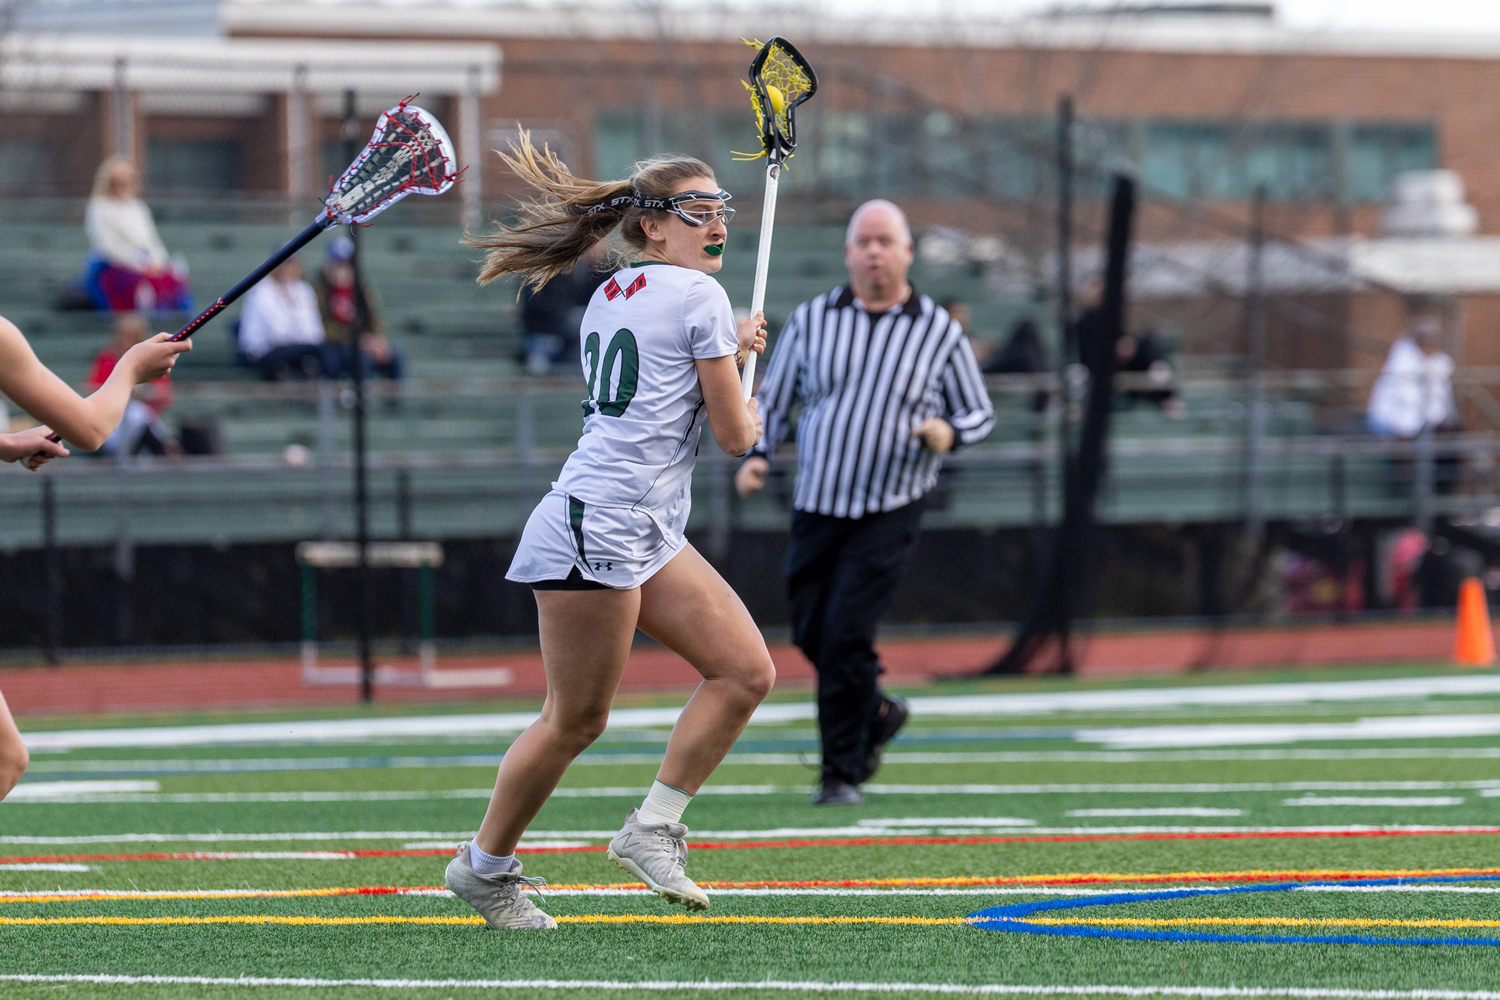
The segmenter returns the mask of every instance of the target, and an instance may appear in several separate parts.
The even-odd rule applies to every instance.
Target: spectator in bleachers
[[[1408,331],[1393,344],[1372,391],[1367,411],[1370,432],[1382,437],[1413,439],[1426,425],[1439,430],[1455,429],[1456,413],[1452,390],[1454,360],[1439,348],[1443,330],[1442,314],[1434,303],[1419,301],[1409,304]]]
[[[594,292],[609,274],[601,269],[608,246],[601,240],[570,271],[557,275],[538,289],[523,288],[521,298],[525,361],[528,373],[545,376],[553,365],[576,360],[579,350],[579,333],[583,314]]]
[[[159,236],[150,209],[139,196],[139,173],[131,162],[120,157],[110,157],[99,166],[85,214],[85,228],[92,247],[84,284],[96,308],[127,312],[146,311],[189,311],[192,301],[185,268],[170,257]]]
[[[973,340],[973,332],[971,328],[972,316],[972,311],[969,304],[958,298],[949,298],[941,303],[942,308],[949,313],[950,318],[959,324],[966,336]]]
[[[145,451],[158,455],[178,453],[180,449],[162,418],[173,402],[172,376],[168,373],[155,381],[136,384],[121,421],[97,451],[104,456],[133,455]],[[88,380],[90,392],[97,391],[109,378],[120,358],[131,348],[149,338],[150,330],[144,318],[134,313],[125,313],[115,319],[113,338],[96,356]]]
[[[269,380],[324,377],[337,378],[344,372],[341,346],[327,342],[315,290],[303,277],[301,261],[292,256],[246,294],[238,331],[239,347],[251,365]]]
[[[1124,397],[1128,404],[1143,402],[1155,405],[1170,417],[1177,419],[1185,416],[1186,408],[1171,384],[1173,373],[1166,348],[1157,334],[1149,330],[1142,334],[1123,333],[1116,343],[1117,372],[1143,376],[1149,387],[1144,389],[1138,385],[1125,390]]]
[[[326,341],[340,346],[346,353],[356,327],[366,373],[397,380],[403,376],[404,356],[385,334],[378,300],[373,290],[357,278],[354,262],[355,245],[348,236],[339,236],[330,242],[327,254],[314,285]]]
[[[1394,342],[1372,391],[1366,415],[1369,432],[1383,438],[1414,439],[1427,427],[1440,436],[1457,433],[1460,429],[1451,385],[1456,363],[1440,348],[1444,327],[1441,305],[1434,300],[1420,296],[1407,301],[1408,331]],[[1450,452],[1436,455],[1433,482],[1435,492],[1445,495],[1454,492],[1461,473],[1459,456]],[[1397,457],[1393,464],[1400,486],[1412,472],[1408,460]]]
[[[992,352],[980,369],[986,374],[1036,374],[1049,371],[1050,367],[1036,322],[1030,317],[1025,317],[1016,322],[1008,339],[999,349]],[[1041,412],[1046,409],[1050,396],[1048,390],[1040,389],[1032,394],[1031,409],[1035,412]]]

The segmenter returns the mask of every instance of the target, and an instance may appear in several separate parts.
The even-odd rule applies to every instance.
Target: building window
[[[1429,125],[1401,125],[1357,124],[1350,129],[1348,147],[1347,185],[1349,201],[1385,201],[1391,197],[1392,182],[1398,173],[1409,170],[1430,170],[1438,166],[1436,133]]]
[[[232,141],[171,141],[153,140],[148,143],[146,161],[146,184],[151,193],[200,192],[222,193],[237,190],[239,186],[239,143]]]
[[[1397,172],[1437,167],[1437,133],[1429,124],[1300,122],[1155,121],[1080,120],[1074,137],[1077,195],[1082,198],[1107,198],[1107,173],[1124,167],[1136,169],[1149,195],[1210,201],[1247,201],[1263,186],[1269,199],[1282,202],[1385,201]],[[798,121],[800,148],[781,182],[792,193],[853,198],[876,196],[962,200],[1028,201],[1048,195],[1055,166],[1055,124],[1051,119],[990,116],[958,116],[942,111],[883,113],[809,107]],[[713,166],[724,185],[734,191],[759,184],[760,166],[730,161],[728,149],[754,150],[756,141],[746,111],[700,111],[661,114],[660,148],[700,156]],[[625,177],[636,160],[652,152],[640,111],[620,110],[601,113],[595,120],[595,161],[601,177]]]
[[[40,190],[50,190],[54,182],[51,168],[52,152],[48,144],[36,139],[10,139],[0,146],[0,192],[10,193],[21,192],[35,193]]]
[[[1140,159],[1141,178],[1148,187],[1172,197],[1225,201],[1247,200],[1263,185],[1269,199],[1280,201],[1326,201],[1335,194],[1337,173],[1332,125],[1319,124],[1156,123],[1146,125]]]
[[[721,185],[733,193],[752,195],[750,188],[764,180],[763,166],[734,160],[730,150],[753,152],[759,147],[749,106],[743,109],[724,110],[702,109],[667,109],[659,116],[658,135],[648,135],[646,116],[641,111],[617,109],[596,113],[594,124],[593,160],[596,177],[602,180],[624,179],[630,175],[636,162],[650,156],[667,154],[697,157],[709,165]]]

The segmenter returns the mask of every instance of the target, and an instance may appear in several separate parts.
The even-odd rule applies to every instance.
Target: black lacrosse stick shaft
[[[211,305],[173,335],[168,341],[175,342],[189,337],[212,318],[221,312],[335,222],[322,213],[315,222],[305,229],[264,262],[253,272],[220,297]]]
[[[296,236],[239,283],[218,298],[215,302],[169,338],[169,342],[180,341],[190,336],[215,316],[221,312],[303,247],[335,223],[325,214],[321,214],[316,221]],[[61,441],[60,435],[54,432],[47,439],[55,443]]]

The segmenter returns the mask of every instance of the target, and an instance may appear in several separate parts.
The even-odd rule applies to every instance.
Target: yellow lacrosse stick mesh
[[[749,161],[776,154],[779,160],[791,157],[796,144],[794,109],[813,95],[817,87],[816,76],[801,54],[784,39],[773,37],[766,44],[755,40],[741,39],[749,46],[758,50],[751,67],[750,82],[741,81],[750,93],[763,148],[755,154],[733,152],[734,160]]]

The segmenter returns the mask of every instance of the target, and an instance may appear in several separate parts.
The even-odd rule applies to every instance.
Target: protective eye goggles
[[[680,218],[691,227],[705,227],[722,218],[726,224],[734,218],[736,210],[726,204],[733,196],[722,188],[715,192],[687,191],[677,193],[667,198],[653,198],[634,193],[620,196],[590,208],[590,212],[613,209],[625,204],[648,210],[666,211]],[[717,208],[685,208],[684,206],[696,202],[718,202]]]

